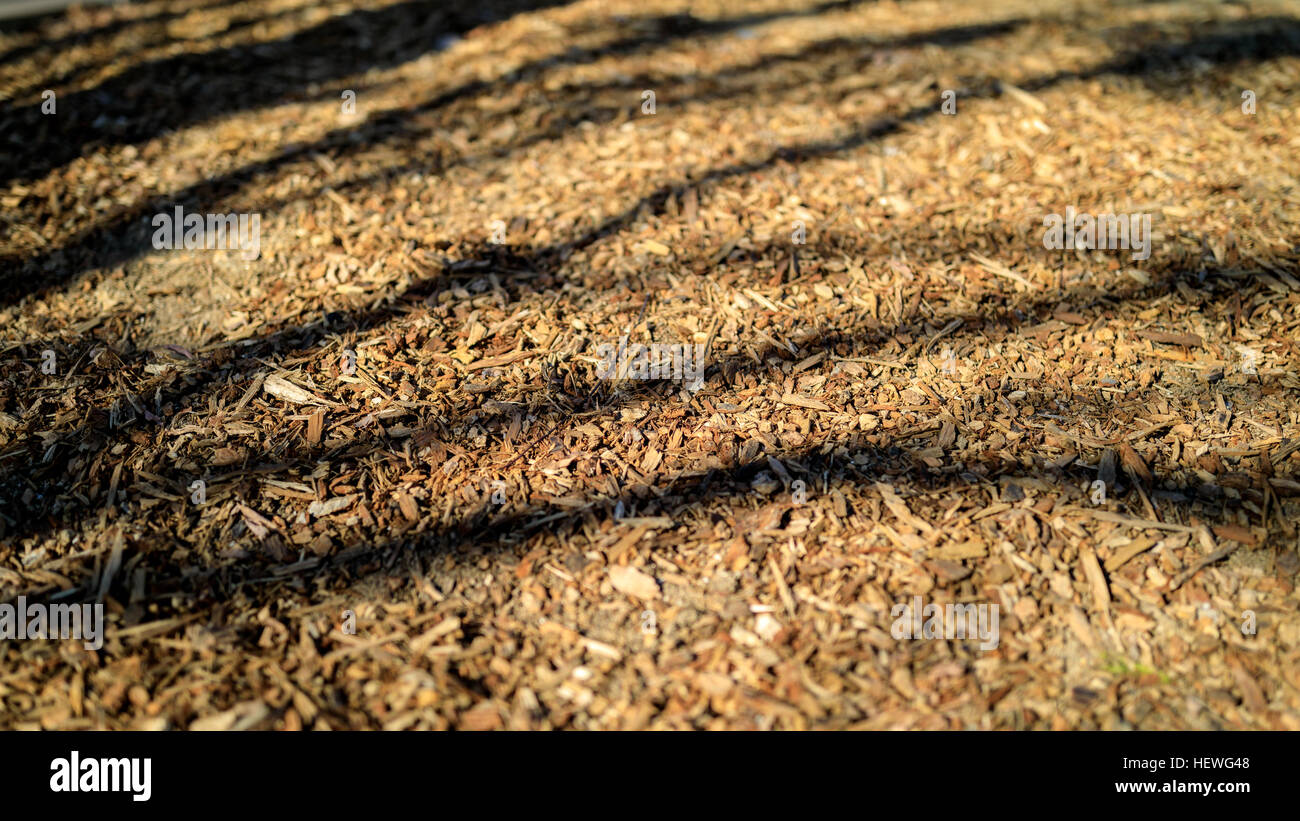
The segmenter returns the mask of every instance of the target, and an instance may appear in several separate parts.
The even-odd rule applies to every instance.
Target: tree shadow
[[[174,130],[240,111],[267,107],[301,98],[308,87],[408,62],[435,49],[440,36],[464,33],[477,26],[558,4],[561,0],[487,0],[470,13],[430,0],[409,0],[374,10],[356,10],[271,43],[243,44],[196,54],[183,54],[134,66],[95,87],[75,92],[60,101],[61,115],[53,132],[39,102],[7,112],[0,124],[0,140],[15,147],[11,162],[0,159],[0,184],[34,180],[82,155],[90,145],[137,144]],[[716,20],[700,19],[686,13],[637,20],[643,32],[593,49],[577,48],[534,62],[520,71],[590,61],[599,56],[634,53],[676,39],[720,34],[781,19],[815,15],[856,5],[865,0],[834,0],[807,9],[756,14]],[[442,95],[443,102],[490,88],[493,83],[475,82]],[[176,119],[175,96],[188,95],[194,102]]]
[[[1096,473],[1072,460],[1062,464],[1029,448],[1032,466],[998,457],[990,464],[931,466],[897,440],[862,435],[834,438],[801,448],[764,447],[747,459],[725,455],[716,469],[668,469],[641,478],[615,496],[591,490],[577,508],[572,501],[528,500],[499,511],[483,497],[433,527],[412,532],[415,523],[396,517],[397,498],[387,498],[389,511],[372,511],[394,523],[396,537],[375,552],[358,529],[355,542],[336,544],[334,555],[286,564],[286,542],[294,511],[269,495],[257,476],[282,476],[297,482],[327,461],[346,473],[371,458],[420,461],[433,472],[447,455],[475,451],[466,430],[478,429],[503,438],[505,429],[528,418],[516,435],[519,462],[462,476],[460,487],[481,487],[488,481],[520,482],[525,465],[544,464],[558,448],[550,436],[581,419],[600,420],[606,446],[631,426],[612,420],[612,411],[649,402],[699,422],[713,411],[712,398],[747,381],[780,381],[793,361],[819,353],[846,359],[871,356],[900,335],[916,339],[912,352],[937,334],[939,324],[961,323],[944,341],[956,346],[977,337],[998,337],[1046,320],[1063,308],[1084,313],[1169,291],[1177,279],[1206,280],[1214,288],[1217,276],[1235,272],[1207,269],[1199,252],[1173,250],[1152,257],[1144,267],[1153,278],[1150,284],[1119,289],[1083,283],[1061,290],[1007,294],[975,311],[900,316],[895,323],[819,329],[794,339],[798,351],[759,343],[757,357],[741,350],[712,356],[706,374],[707,389],[686,403],[672,398],[678,387],[666,382],[617,390],[571,360],[557,379],[540,377],[540,399],[506,396],[471,403],[461,416],[446,416],[401,434],[390,434],[381,423],[338,444],[306,445],[295,434],[234,470],[201,474],[211,488],[224,487],[239,504],[270,513],[284,528],[265,550],[242,554],[263,559],[187,568],[179,578],[167,578],[167,548],[215,553],[213,544],[193,541],[203,514],[183,501],[195,474],[157,451],[122,481],[144,481],[160,497],[171,496],[176,502],[152,503],[163,517],[187,522],[181,533],[137,534],[129,540],[163,580],[163,589],[205,596],[208,584],[226,590],[255,578],[272,582],[291,572],[352,574],[357,566],[387,562],[404,549],[459,550],[467,544],[509,546],[509,533],[527,533],[544,524],[551,528],[576,527],[587,518],[610,519],[618,505],[644,516],[670,515],[693,502],[752,493],[749,484],[771,456],[807,482],[839,460],[845,490],[866,483],[904,479],[911,485],[950,490],[1024,478],[1049,481],[1073,500],[1079,479],[1095,479]],[[5,536],[16,543],[61,526],[76,526],[99,514],[101,532],[120,527],[118,512],[58,491],[70,476],[87,476],[83,452],[102,453],[162,429],[137,418],[111,428],[106,407],[95,407],[87,425],[46,438],[25,463],[12,462],[0,472],[0,487],[9,499],[36,487],[39,497],[14,508]],[[218,383],[201,370],[159,385],[159,403],[189,407],[161,416],[174,419],[203,407],[228,407],[254,388],[266,354],[282,360],[329,362],[328,328],[320,323],[256,341]],[[1176,477],[1174,469],[1155,464],[1149,488],[1170,499],[1165,515],[1181,510],[1180,498],[1226,514],[1243,502],[1264,503],[1265,489],[1244,487],[1236,501]],[[1024,420],[1020,431],[1031,434],[1102,408],[1142,411],[1153,393],[1144,389],[1117,398],[1071,385],[1072,396],[1053,413]],[[96,568],[63,569],[59,573],[73,584],[90,590],[98,579]],[[868,256],[881,250],[830,236],[825,249]],[[959,247],[955,258],[1007,242],[1030,246],[1033,237],[992,237],[977,247]],[[908,408],[935,425],[949,416],[940,404]],[[1244,271],[1216,288],[1224,299],[1237,290]],[[783,245],[748,252],[757,256],[789,254]],[[926,344],[914,364],[917,368],[936,353]],[[46,584],[22,591],[31,598],[50,592]],[[995,397],[979,405],[983,413],[998,413]],[[1005,378],[992,396],[1003,397],[1012,391]],[[561,459],[574,443],[559,442]],[[623,464],[635,464],[637,454],[629,452]],[[1284,441],[1274,453],[1296,449]]]
[[[498,80],[476,82],[445,91],[420,106],[371,114],[362,125],[337,128],[316,142],[288,146],[272,157],[123,208],[60,245],[28,258],[20,252],[0,256],[0,288],[10,303],[59,287],[91,268],[117,266],[150,249],[148,216],[181,205],[201,207],[229,191],[319,153],[339,161],[381,144],[396,149],[408,147],[426,130],[410,125],[416,116],[440,109],[456,100],[500,89],[527,70],[520,69]],[[1186,93],[1186,85],[1170,86],[1169,74],[1200,60],[1222,65],[1300,54],[1300,24],[1289,18],[1270,17],[1195,26],[1188,39],[1174,42],[1150,42],[1155,35],[1139,24],[1127,39],[1140,41],[1135,50],[1083,71],[1064,71],[1023,81],[1025,89],[1038,92],[1065,82],[1121,75],[1146,79],[1171,93]],[[675,191],[759,172],[779,160],[806,160],[853,150],[939,113],[942,102],[936,99],[890,116],[882,116],[839,137],[779,147],[765,157],[710,170],[695,180],[666,184],[572,245],[579,248],[617,229],[645,206],[664,201]],[[796,53],[763,57],[755,65],[726,70],[728,76],[766,68],[774,62],[818,59],[822,53],[852,57],[862,48],[881,49],[907,48],[932,43],[965,43],[1014,31],[1027,21],[1016,19],[974,26],[958,26],[878,41],[844,40],[816,44]],[[542,141],[559,138],[568,129],[589,118],[610,120],[621,113],[616,105],[593,111],[587,98],[570,96],[533,130],[479,156],[503,157]],[[368,186],[382,180],[417,171],[438,173],[475,159],[433,157],[389,168],[332,187],[338,190]],[[1002,84],[995,77],[979,81],[962,92],[965,99],[993,99],[1002,96]],[[264,199],[253,211],[261,212],[285,205],[287,199]],[[639,37],[626,40],[640,47],[653,38]],[[719,99],[703,93],[682,101]],[[738,28],[741,24],[733,19],[727,27]],[[737,95],[753,89],[742,86]],[[512,112],[500,116],[503,123]]]
[[[0,278],[11,302],[57,287],[91,268],[117,266],[151,249],[148,217],[180,205],[200,206],[244,185],[319,153],[338,162],[380,145],[394,149],[409,149],[427,130],[411,124],[417,116],[445,107],[455,100],[503,89],[509,80],[468,84],[440,94],[416,108],[389,110],[369,115],[362,125],[339,127],[313,143],[290,145],[268,159],[251,163],[223,175],[204,179],[179,191],[153,197],[126,208],[88,228],[64,244],[26,260],[19,254],[0,256],[0,272],[11,267],[15,275]],[[534,131],[488,153],[497,157],[516,152],[542,141],[560,137],[566,130],[586,119],[606,120],[616,115],[617,107],[594,112],[584,99],[569,99],[556,106],[553,114]],[[1011,31],[1023,21],[1007,21],[994,24],[948,28],[879,41],[855,40],[849,47],[842,43],[829,50],[832,55],[845,48],[902,49],[925,44],[966,42]],[[475,156],[453,159],[423,158],[331,187],[338,192],[365,186],[413,171],[444,173],[455,166],[474,162]],[[264,199],[255,210],[261,213],[285,205],[289,199]],[[821,44],[803,51],[808,58],[823,51]],[[490,120],[501,123],[518,112],[510,111]],[[681,101],[717,99],[704,94]],[[734,169],[739,175],[762,166]],[[62,272],[53,279],[47,275],[51,268]],[[740,27],[740,21],[730,21],[729,27]],[[755,67],[767,68],[766,58]],[[710,31],[720,30],[722,24],[715,24]],[[510,74],[523,76],[524,68]]]
[[[67,47],[114,35],[132,27],[163,23],[176,19],[197,10],[215,9],[233,4],[239,0],[214,0],[206,3],[197,3],[185,9],[170,8],[139,17],[123,17],[65,35],[54,37],[44,36],[51,23],[62,21],[66,12],[62,10],[39,14],[25,18],[12,18],[0,20],[0,32],[37,35],[33,42],[25,45],[17,45],[0,54],[0,67],[5,67],[40,51],[54,52]],[[105,7],[99,11],[114,12],[113,7]]]
[[[12,57],[0,58],[0,68],[18,61],[39,49],[52,51],[75,44],[94,43],[102,48],[109,48],[109,44],[96,42],[138,27],[147,31],[154,29],[152,36],[138,37],[127,46],[112,47],[113,58],[118,61],[129,61],[144,52],[180,42],[192,45],[213,41],[271,21],[302,15],[310,11],[312,6],[291,7],[270,13],[234,14],[220,30],[204,35],[179,38],[172,33],[167,25],[196,11],[209,11],[236,4],[230,0],[223,0],[207,5],[197,5],[187,9],[162,12],[142,18],[117,20],[107,25],[57,39],[53,44],[45,42],[22,49],[15,49]],[[58,91],[105,68],[102,60],[92,58],[66,70],[56,77],[43,76],[34,78],[27,85],[10,87],[7,94],[10,100],[19,99],[38,90],[49,89]],[[7,107],[12,104],[6,101],[2,104]]]
[[[428,0],[409,0],[376,9],[358,9],[269,43],[240,44],[212,51],[155,59],[128,69],[91,88],[76,91],[60,100],[60,113],[54,122],[41,112],[40,101],[8,111],[0,122],[0,141],[11,146],[13,152],[0,163],[0,184],[37,179],[79,157],[91,145],[137,144],[174,130],[247,109],[269,107],[296,98],[313,85],[411,61],[434,48],[439,36],[464,33],[477,26],[555,4],[556,0],[486,0],[470,12]],[[176,98],[189,100],[189,106],[177,107]]]
[[[690,178],[658,186],[623,211],[566,240],[539,248],[500,248],[481,245],[455,261],[429,266],[435,270],[386,307],[356,311],[343,320],[351,331],[378,328],[398,315],[402,305],[419,304],[448,290],[463,272],[497,271],[507,288],[531,287],[533,278],[558,276],[569,253],[627,229],[640,213],[661,213],[669,199],[685,191],[784,164],[793,164],[862,146],[939,112],[938,101],[863,125],[849,135],[777,148],[765,157],[715,168]],[[582,510],[546,502],[493,517],[486,506],[462,514],[428,532],[404,534],[375,552],[360,541],[342,546],[345,558],[317,559],[313,565],[293,570],[353,575],[357,565],[391,561],[412,546],[452,549],[540,526],[573,527],[590,511],[605,512],[621,501],[672,516],[674,500],[728,498],[751,492],[749,482],[763,465],[745,462],[623,493],[618,498],[593,494]],[[1193,54],[1205,60],[1236,61],[1296,53],[1296,24],[1290,20],[1272,19],[1264,24],[1282,31],[1276,40],[1260,40],[1260,21],[1203,36],[1111,60],[1093,70],[1055,74],[1024,85],[1037,91],[1066,80],[1107,75],[1153,76]],[[890,452],[895,445],[843,438],[803,449],[781,448],[765,454],[791,465],[800,477],[839,465],[863,482],[906,476],[924,487],[969,487],[959,471],[939,470],[904,453]],[[93,454],[151,428],[116,431],[107,425],[107,408],[91,408],[91,422],[62,432],[29,451],[30,465],[10,459],[0,475],[5,497],[15,500],[34,487],[49,497],[66,476],[85,468],[81,447]],[[260,366],[251,356],[276,354],[281,360],[319,348],[324,337],[338,329],[322,318],[238,345],[248,355],[235,374],[218,367],[225,384],[216,385],[208,368],[179,377],[179,385],[156,384],[160,404],[212,407],[218,392],[224,400],[239,400]],[[974,332],[988,323],[1019,325],[1064,302],[1098,299],[1141,299],[1168,287],[1188,270],[1205,266],[1182,255],[1166,255],[1145,266],[1156,276],[1149,288],[1102,296],[1089,286],[962,316],[963,331]],[[554,409],[523,433],[523,442],[578,414],[603,413],[637,395],[612,396],[591,382],[547,387],[546,403]],[[41,500],[24,502],[6,539],[25,539],[88,519],[100,506],[69,496],[56,508]],[[901,330],[933,333],[919,317],[914,323],[876,328],[825,329],[807,345],[850,357],[873,352],[882,341]],[[184,589],[201,596],[247,582],[267,566],[237,563],[164,580],[162,589]],[[714,365],[715,375],[745,373],[757,378],[768,376],[767,366],[735,354]],[[335,456],[326,449],[287,454],[293,461],[264,468],[300,475],[323,456]],[[392,445],[386,434],[361,437],[347,444],[347,458],[382,453]],[[190,475],[176,470],[156,474],[173,494],[184,488]],[[1024,465],[994,464],[983,478],[1023,477]],[[1157,478],[1175,494],[1194,495],[1196,490],[1157,469]],[[84,568],[63,573],[74,586],[87,586],[95,571]],[[147,562],[167,562],[161,545],[133,540],[147,549]],[[239,498],[252,505],[258,501],[254,484],[246,478]],[[865,459],[838,463],[827,455],[840,448]],[[1061,477],[1079,478],[1079,468],[1042,468]],[[1002,92],[994,81],[972,93],[992,98]],[[499,411],[477,417],[504,425],[510,413]],[[228,354],[233,345],[213,353],[214,361]],[[74,361],[91,346],[68,352]],[[35,585],[26,591],[35,596],[48,591]],[[41,462],[37,450],[55,454]],[[853,246],[841,238],[833,247]]]

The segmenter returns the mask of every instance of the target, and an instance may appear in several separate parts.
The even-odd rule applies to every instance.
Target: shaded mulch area
[[[1300,4],[973,2],[218,2],[195,0],[83,8],[0,32],[0,600],[103,601],[109,620],[105,644],[0,640],[0,718],[13,728],[985,728],[1300,729],[1300,609],[1296,590],[1300,444],[1296,333],[1299,324]],[[153,216],[179,208],[202,214],[260,214],[260,252],[155,249]],[[1045,215],[1148,214],[1150,251],[1045,249]],[[895,607],[914,602],[998,607],[998,640],[897,638]],[[703,385],[602,371],[602,346],[702,345]]]

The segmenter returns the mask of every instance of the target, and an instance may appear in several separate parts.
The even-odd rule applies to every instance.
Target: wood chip
[[[647,601],[658,600],[661,596],[658,585],[652,577],[632,567],[615,565],[609,569],[609,580],[616,590],[625,594]]]

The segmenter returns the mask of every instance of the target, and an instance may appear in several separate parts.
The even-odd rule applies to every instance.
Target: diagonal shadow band
[[[464,33],[480,25],[558,4],[562,0],[486,0],[470,13],[430,0],[405,0],[375,9],[359,9],[273,42],[241,45],[153,60],[126,70],[95,87],[71,93],[60,105],[69,115],[60,134],[51,136],[39,102],[0,113],[0,143],[12,145],[13,157],[0,157],[0,184],[33,181],[79,156],[92,144],[137,144],[173,130],[239,111],[267,107],[300,96],[307,87],[411,61],[435,49],[440,36]],[[632,54],[680,38],[712,36],[763,23],[848,8],[867,0],[832,0],[806,9],[769,12],[715,20],[699,19],[687,13],[638,20],[645,31],[595,48],[574,48],[532,63],[531,68],[588,62],[606,54]],[[170,98],[200,89],[178,120]],[[476,82],[449,93],[449,100],[484,88],[488,85]],[[93,124],[103,119],[122,123],[114,134]]]
[[[38,48],[52,51],[77,43],[88,41],[101,48],[111,47],[117,60],[131,60],[146,52],[166,47],[181,41],[167,24],[182,19],[194,11],[209,11],[232,5],[238,6],[240,0],[221,0],[207,5],[198,4],[184,9],[174,8],[169,11],[138,18],[126,18],[115,21],[103,27],[57,39],[53,44],[42,42]],[[10,100],[16,100],[45,89],[61,90],[104,69],[102,60],[96,58],[79,62],[63,71],[57,77],[35,76],[25,85],[11,85],[6,94]],[[191,46],[219,36],[225,38],[242,31],[279,19],[295,17],[312,9],[311,4],[281,9],[271,13],[241,14],[235,11],[219,31],[199,36],[191,34],[182,39]],[[0,56],[0,69],[6,63],[17,62],[38,47],[34,45],[25,49],[15,49],[15,57]],[[120,35],[124,45],[116,46],[97,42],[102,38]]]
[[[900,122],[920,118],[935,113],[936,106],[912,109],[902,120],[883,120],[852,136],[847,144],[844,140],[830,140],[796,146],[775,152],[766,159],[714,170],[697,179],[670,186],[663,186],[620,215],[612,217],[574,240],[511,258],[496,250],[480,249],[461,262],[492,261],[507,267],[512,263],[526,269],[557,270],[567,249],[585,246],[626,227],[643,208],[660,209],[671,195],[686,187],[698,187],[710,182],[745,174],[784,161],[794,161],[827,154],[864,143],[878,136],[896,130]],[[357,327],[376,327],[394,317],[393,309],[362,312],[357,318]],[[420,297],[430,288],[435,294],[447,286],[443,277],[431,277],[407,295]],[[1114,70],[1143,71],[1166,65],[1162,60],[1152,64],[1134,59],[1117,64]],[[1210,53],[1241,54],[1221,39],[1211,40]],[[1176,275],[1184,260],[1165,260],[1161,269],[1168,278]],[[265,341],[273,347],[296,334],[305,332],[303,328],[296,328],[286,338],[278,335]],[[1043,84],[1059,81],[1056,76],[1042,80]],[[992,95],[997,93],[996,88],[989,88],[986,93]],[[177,393],[178,398],[186,396],[188,392]]]
[[[1131,286],[1128,290],[1100,289],[1088,284],[1011,300],[1001,307],[975,313],[938,315],[931,322],[958,320],[963,324],[958,335],[946,337],[951,343],[974,334],[1014,331],[1017,326],[1033,323],[1063,304],[1087,311],[1088,306],[1118,304],[1168,289],[1175,279],[1198,268],[1199,254],[1176,253],[1155,257],[1147,267],[1154,277],[1149,287]],[[97,413],[94,427],[83,427],[67,438],[57,457],[41,464],[38,451],[32,454],[32,466],[13,463],[0,474],[0,486],[7,496],[16,496],[26,485],[53,490],[69,473],[79,442],[90,442],[99,452],[115,443],[126,443],[138,428],[111,431],[103,423],[103,413]],[[571,380],[560,390],[553,385],[545,400],[550,409],[528,408],[539,417],[532,428],[522,433],[527,440],[539,429],[558,426],[563,420],[579,417],[599,418],[629,399],[645,398],[643,393],[611,394],[602,384]],[[895,325],[825,330],[799,341],[802,356],[820,350],[845,358],[869,353],[896,334],[907,333],[921,340],[935,337],[933,328],[923,317],[902,316]],[[276,456],[290,461],[278,465],[258,467],[256,471],[301,472],[322,460],[364,458],[370,454],[383,452],[396,443],[385,434],[364,435],[337,448],[300,448]],[[789,357],[789,351],[765,348],[756,360],[739,351],[713,360],[708,370],[708,379],[730,381],[739,373],[759,378],[770,377],[769,353]],[[42,533],[52,521],[43,510],[18,511],[17,531],[6,535],[21,539]],[[181,489],[191,477],[166,462],[148,465],[152,481],[163,482],[169,490]],[[502,430],[511,412],[498,404],[496,413],[481,406],[471,408],[476,426]],[[203,378],[181,390],[170,392],[167,402],[196,401],[201,404],[214,394],[199,390],[210,383]],[[66,526],[93,515],[98,508],[67,498],[61,513]],[[416,438],[445,439],[447,425],[458,420],[443,418],[438,429],[427,429]],[[215,390],[233,390],[236,395],[244,392],[246,387],[230,377]],[[253,355],[244,361],[255,368],[261,346],[254,346]],[[310,348],[298,345],[291,352],[298,358]],[[1093,404],[1107,407],[1116,403],[1094,397]],[[1070,392],[1075,401],[1087,397],[1087,392]],[[1221,289],[1232,294],[1236,281]],[[282,345],[288,340],[276,339],[273,345]],[[1142,397],[1133,397],[1133,402],[1140,405]],[[839,250],[844,242],[831,242]]]
[[[44,14],[31,18],[0,21],[0,31],[21,32],[32,35],[32,43],[16,45],[0,55],[0,67],[7,67],[39,51],[54,52],[74,45],[112,36],[127,29],[165,23],[195,11],[212,10],[231,5],[239,0],[202,0],[182,8],[174,6],[135,16],[123,16],[90,28],[55,37],[44,36],[43,30],[53,21],[63,19],[60,13]]]
[[[494,81],[475,81],[452,88],[413,108],[397,108],[370,114],[361,126],[345,126],[333,130],[311,143],[290,145],[265,160],[254,162],[166,195],[152,197],[119,210],[77,234],[68,241],[27,260],[19,253],[0,254],[0,293],[10,302],[62,286],[92,267],[114,267],[148,250],[148,233],[138,225],[153,213],[181,204],[206,202],[320,152],[341,160],[376,145],[403,145],[398,140],[412,131],[411,123],[421,115],[442,109],[456,101],[501,91],[522,77],[558,64],[555,58],[538,59]],[[966,42],[1010,31],[1022,23],[1015,20],[984,25],[947,28],[880,41],[853,41],[849,47],[902,48],[927,44]],[[508,148],[514,152],[559,133],[583,119],[585,112],[576,111],[549,122],[539,134],[516,142]],[[644,35],[619,41],[611,47],[568,55],[562,64],[595,59],[599,54],[629,51],[633,46],[644,48],[657,40]],[[468,158],[452,162],[437,158],[431,163],[427,158],[381,173],[388,176],[416,170],[443,173],[447,168],[473,160]],[[752,17],[712,24],[708,31],[718,32],[758,21]],[[256,210],[266,210],[283,204],[286,200],[266,200]],[[348,182],[345,187],[360,185],[379,179],[378,175]],[[800,54],[782,55],[783,59],[799,59]],[[766,59],[755,64],[758,69],[766,65]],[[764,15],[763,20],[775,19],[778,15]]]
[[[63,245],[26,260],[18,254],[0,255],[0,291],[10,303],[63,285],[91,267],[114,267],[148,250],[146,216],[182,204],[196,203],[315,153],[353,143],[352,129],[338,129],[314,144],[288,147],[273,157],[243,167],[215,179],[200,182],[165,197],[156,197],[128,208],[77,235]],[[1093,79],[1109,75],[1143,76],[1164,71],[1194,59],[1216,59],[1224,64],[1300,53],[1300,24],[1289,18],[1266,18],[1215,26],[1187,40],[1146,47],[1141,51],[1120,56],[1081,72],[1060,72],[1031,79],[1024,84],[1029,91],[1041,91],[1067,81]],[[765,157],[709,170],[682,181],[663,185],[636,203],[565,247],[581,248],[622,227],[644,207],[657,207],[675,192],[753,173],[782,160],[799,161],[846,152],[899,131],[907,124],[918,122],[938,113],[942,104],[938,101],[877,119],[841,137],[779,147]],[[1021,26],[1024,21],[1013,20],[981,27],[960,27],[904,37],[893,48],[935,41],[961,41],[997,35]],[[401,112],[383,112],[363,126],[362,144],[401,126]],[[419,108],[432,110],[463,94],[487,90],[490,84],[449,90]],[[1001,83],[988,79],[967,93],[969,98],[994,99],[1001,96]],[[385,175],[429,168],[424,161],[388,171]],[[352,181],[347,185],[366,185],[376,179],[370,176]],[[259,203],[258,211],[276,207],[277,199]],[[51,269],[60,271],[52,280]]]
[[[431,0],[406,0],[386,6],[355,10],[271,43],[241,44],[209,52],[156,59],[131,68],[91,88],[73,92],[60,101],[61,116],[52,134],[39,102],[3,112],[0,122],[0,143],[11,147],[0,163],[0,184],[34,180],[78,157],[93,143],[136,144],[175,129],[250,108],[276,104],[316,83],[407,62],[432,49],[439,35],[462,33],[482,23],[554,4],[555,0],[487,0],[467,14]],[[182,94],[193,104],[179,109],[172,100]],[[94,124],[105,120],[119,123],[112,132]]]
[[[494,248],[482,247],[460,262],[445,266],[443,272],[426,278],[402,296],[402,300],[424,299],[435,295],[448,288],[457,265],[477,266],[484,261],[498,268],[527,274],[537,270],[555,272],[572,249],[585,247],[604,237],[622,230],[643,210],[657,211],[663,207],[668,198],[690,187],[701,189],[708,183],[750,173],[787,159],[793,161],[830,154],[856,146],[898,129],[902,121],[918,119],[935,113],[937,105],[913,108],[901,118],[883,118],[844,139],[821,141],[778,149],[767,158],[712,170],[692,180],[661,187],[618,215],[612,216],[576,239],[528,252],[525,256],[511,255]],[[393,317],[403,301],[395,300],[388,305],[354,315],[354,327],[360,329],[376,328]],[[317,327],[303,326],[275,333],[259,342],[272,351],[302,335],[310,337],[320,326],[316,323]],[[1090,73],[1099,74],[1111,70],[1136,70],[1137,61],[1128,59],[1108,63]],[[1225,47],[1223,37],[1212,38],[1211,53],[1222,53]],[[1060,80],[1058,75],[1030,85],[1036,89]],[[173,397],[178,401],[189,395],[193,389],[178,391]],[[983,93],[991,95],[998,93],[996,85],[992,85]],[[1230,48],[1226,53],[1238,57],[1240,53]]]
[[[1060,512],[1062,501],[1083,497],[1078,481],[1095,479],[1094,471],[1071,463],[1059,465],[1032,449],[1015,460],[996,455],[979,463],[933,467],[900,445],[938,427],[926,424],[897,433],[890,444],[869,442],[862,437],[829,439],[801,448],[778,448],[745,463],[733,458],[715,467],[682,471],[627,488],[615,496],[588,493],[580,506],[541,499],[495,515],[486,503],[444,519],[442,524],[414,533],[403,533],[381,544],[352,543],[333,555],[273,566],[253,563],[238,563],[177,573],[162,551],[146,552],[141,558],[156,583],[147,598],[159,603],[179,593],[207,603],[230,598],[240,587],[261,585],[334,586],[356,583],[361,576],[386,574],[400,561],[456,553],[470,543],[478,550],[509,550],[525,536],[543,527],[555,533],[573,533],[585,522],[596,526],[603,520],[615,521],[613,510],[622,505],[641,516],[672,518],[673,528],[695,524],[689,511],[719,504],[735,505],[744,501],[763,501],[751,484],[776,459],[794,479],[803,479],[809,488],[833,489],[853,494],[879,482],[892,485],[901,481],[925,493],[962,492],[1023,480],[1047,484],[1061,496],[1052,514]],[[1202,488],[1178,480],[1156,466],[1151,486],[1160,485],[1166,514],[1197,501],[1200,514],[1235,522],[1230,514],[1234,506],[1220,498],[1207,498]],[[774,537],[763,530],[779,530],[794,505],[769,503],[749,522],[737,521],[737,535],[748,537],[748,549],[760,559]],[[74,586],[56,594],[61,601],[81,591],[93,597],[101,575],[93,569],[66,572]],[[19,592],[33,602],[51,594],[49,585],[36,585]],[[1266,496],[1255,487],[1242,487],[1240,500],[1261,504]],[[1117,499],[1127,503],[1134,495],[1122,494]],[[1030,422],[1024,430],[1042,429]],[[618,558],[605,551],[607,561]]]

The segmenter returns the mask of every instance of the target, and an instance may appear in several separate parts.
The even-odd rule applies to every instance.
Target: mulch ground
[[[1300,729],[1300,379],[1300,350],[1300,3],[830,2],[349,2],[179,0],[81,9],[4,30],[0,45],[0,600],[104,601],[109,629],[99,652],[74,641],[0,641],[0,725],[9,728],[907,728]],[[237,251],[155,250],[150,218],[180,206],[191,212],[261,214],[261,258],[247,262]],[[1043,217],[1076,211],[1151,215],[1151,253],[1044,249]],[[999,641],[895,639],[891,610],[919,596],[927,603],[999,606]],[[601,344],[704,344],[704,385],[598,376]]]

